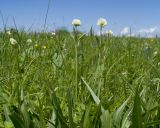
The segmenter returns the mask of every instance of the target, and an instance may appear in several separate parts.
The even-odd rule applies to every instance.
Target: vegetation
[[[93,34],[92,29],[88,35],[78,32],[74,28],[74,32],[70,33],[65,30],[58,31],[54,34],[48,33],[28,33],[23,31],[13,30],[9,32],[5,31],[0,33],[0,127],[5,128],[91,128],[160,128],[160,43],[160,39],[156,38],[117,37],[110,35],[97,36]]]

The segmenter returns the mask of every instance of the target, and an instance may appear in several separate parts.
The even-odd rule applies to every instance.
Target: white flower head
[[[52,32],[51,35],[53,35],[53,36],[57,34],[54,32]]]
[[[6,33],[9,35],[11,35],[11,32],[8,30]]]
[[[107,34],[112,35],[113,35],[113,31],[111,30],[110,30],[106,32]]]
[[[97,22],[97,25],[101,27],[103,27],[107,25],[107,23],[106,19],[102,18],[99,18]]]
[[[12,45],[16,45],[17,43],[17,42],[14,38],[10,38],[10,42]]]
[[[27,43],[32,43],[32,40],[31,39],[27,39]]]
[[[72,24],[74,26],[80,26],[81,25],[81,21],[78,19],[73,19]]]

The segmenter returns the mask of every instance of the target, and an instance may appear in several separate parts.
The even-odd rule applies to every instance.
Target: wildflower
[[[111,30],[110,30],[106,32],[107,34],[112,35],[113,35],[113,31]]]
[[[41,47],[44,49],[46,49],[46,46],[44,45]]]
[[[51,35],[53,35],[53,36],[57,34],[54,32],[52,32]]]
[[[5,32],[9,35],[11,35],[11,32],[9,31]]]
[[[31,39],[27,39],[27,43],[32,43],[32,40]]]
[[[72,24],[72,25],[76,27],[81,25],[81,21],[78,19],[73,19]]]
[[[102,18],[99,18],[97,22],[97,25],[101,27],[103,27],[107,25],[107,23],[106,19]]]
[[[34,46],[35,47],[37,48],[38,46],[37,42]]]
[[[17,44],[17,42],[14,38],[10,38],[10,43],[13,45]]]

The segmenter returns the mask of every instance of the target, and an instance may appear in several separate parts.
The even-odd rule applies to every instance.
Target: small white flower
[[[113,31],[111,30],[110,30],[106,32],[107,34],[112,35],[113,35]]]
[[[154,55],[155,57],[158,53],[156,50],[154,53]]]
[[[74,26],[80,26],[81,25],[81,21],[78,19],[73,19],[72,24]]]
[[[57,34],[54,32],[52,32],[51,35],[53,35],[53,36]]]
[[[11,32],[9,31],[5,32],[9,35],[11,35]]]
[[[14,38],[10,38],[10,43],[13,45],[17,44],[17,42]]]
[[[97,25],[101,27],[103,27],[107,25],[107,23],[106,19],[102,18],[99,18],[97,22]]]
[[[27,39],[27,43],[32,43],[32,40],[31,39]]]

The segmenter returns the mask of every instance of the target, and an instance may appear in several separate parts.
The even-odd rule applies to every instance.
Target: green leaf
[[[23,116],[24,122],[24,124],[25,128],[30,128],[31,121],[28,113],[27,110],[25,103],[24,102],[21,106],[21,112]]]
[[[14,128],[13,123],[8,121],[5,121],[4,123],[4,127],[7,128]],[[1,127],[1,126],[0,125],[0,127]]]
[[[142,115],[141,112],[142,114],[141,108],[140,95],[139,97],[138,91],[137,89],[135,95],[134,100],[134,104],[132,116],[132,128],[143,128],[142,121]]]
[[[51,122],[49,122],[48,123],[49,128],[56,128],[54,127],[55,126],[56,123],[56,113],[54,107],[53,109],[52,116],[50,120],[48,120]],[[49,123],[52,122],[53,123],[51,124],[51,123]],[[55,125],[54,126],[53,125],[52,125],[53,124]]]
[[[82,116],[83,120],[82,118],[83,126],[85,128],[90,128],[91,123],[90,116],[91,104],[87,107],[86,106],[85,112],[83,118]]]
[[[25,128],[24,123],[20,116],[16,113],[15,113],[11,115],[10,116],[10,117],[12,121],[13,125],[14,123],[15,128]]]
[[[132,114],[132,109],[134,108],[130,107],[125,113],[122,120],[121,127],[122,128],[129,128],[131,124],[130,118],[131,112]]]
[[[84,79],[85,78],[81,77],[82,80],[91,94],[96,104],[99,105],[100,103],[100,99],[99,99],[91,88]]]
[[[3,108],[6,121],[10,121],[10,117],[9,116],[10,112],[6,104],[3,104]]]
[[[112,128],[112,116],[109,112],[108,110],[105,110],[102,114],[101,116],[102,128]]]
[[[59,121],[60,121],[62,128],[69,128],[67,124],[67,122],[64,116],[63,115],[62,111],[60,107],[60,103],[59,105],[58,100],[56,96],[54,90],[52,93],[52,100],[53,106],[56,112],[56,116]]]
[[[69,114],[69,118],[70,128],[75,128],[72,115],[72,105],[73,107],[72,102],[72,97],[70,93],[70,90],[68,88],[67,94],[68,108]]]
[[[122,119],[124,118],[122,117],[124,113],[124,110],[127,104],[129,99],[131,98],[129,97],[117,110],[114,114],[113,116],[113,120],[114,124],[117,128],[119,127],[120,128]]]

